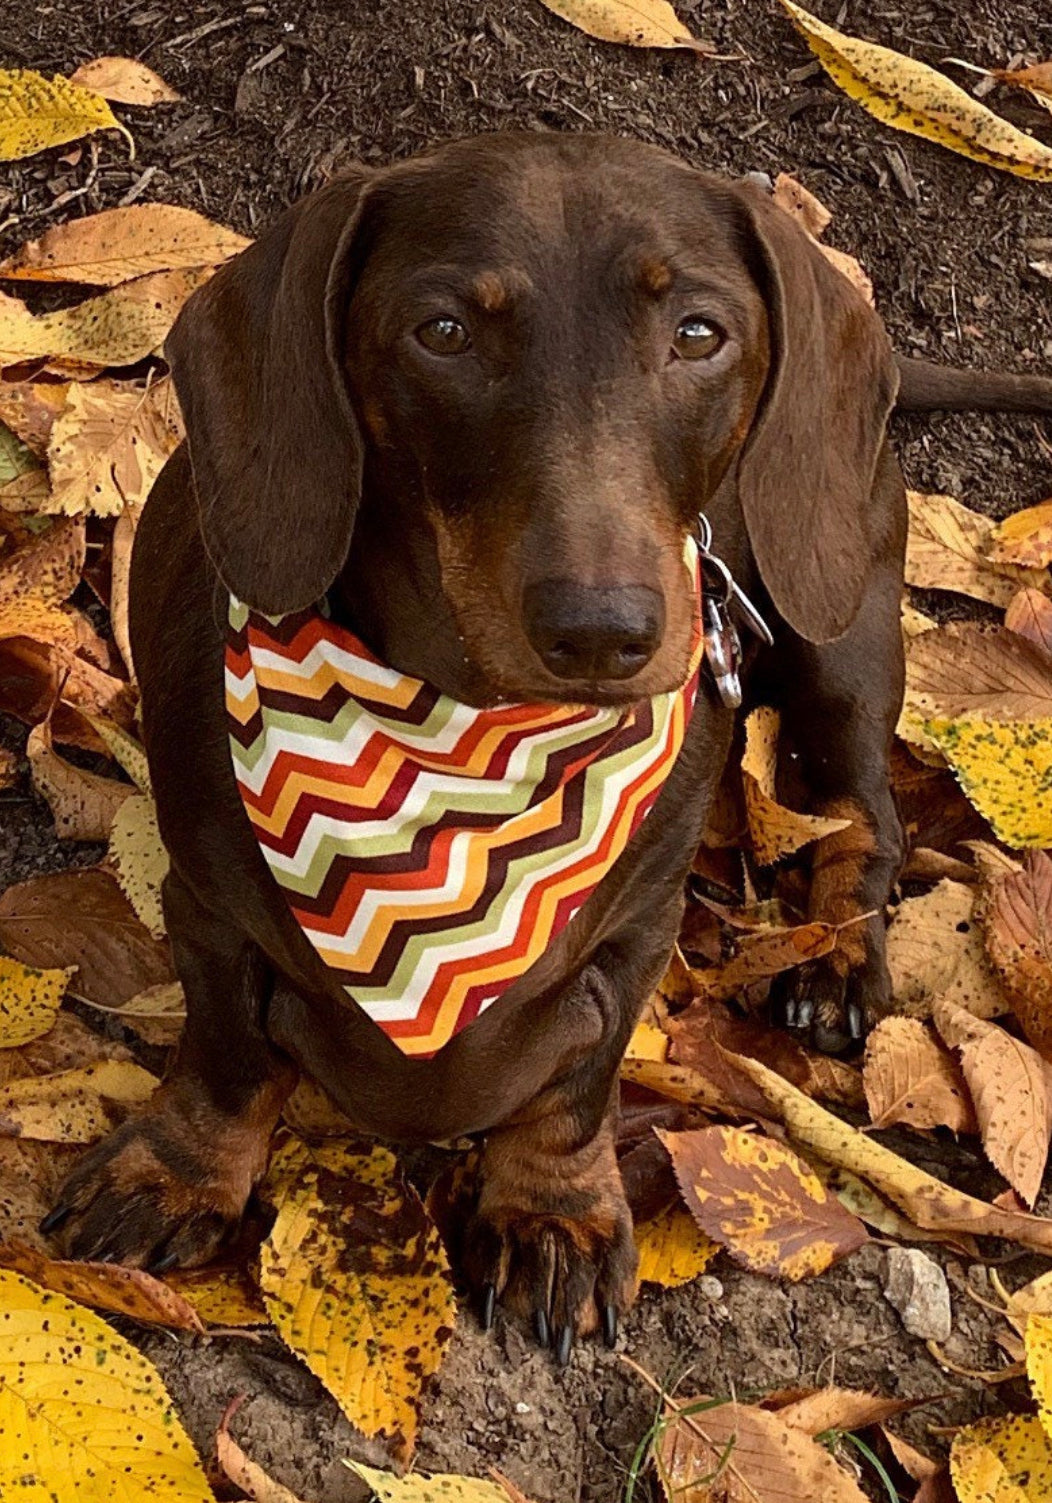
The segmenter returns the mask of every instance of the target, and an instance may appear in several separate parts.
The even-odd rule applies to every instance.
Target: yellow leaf
[[[71,75],[71,82],[80,85],[113,102],[142,107],[162,103],[179,101],[182,97],[151,69],[136,59],[126,57],[106,55],[83,64]]]
[[[542,0],[549,10],[594,38],[604,41],[638,47],[671,48],[686,48],[704,52],[708,50],[705,45],[697,41],[679,19],[667,0]]]
[[[745,800],[750,836],[756,858],[762,866],[770,865],[816,840],[850,827],[851,819],[831,818],[795,813],[778,802],[775,788],[779,729],[779,716],[777,710],[762,705],[753,711],[746,720],[746,744],[741,764]]]
[[[0,1048],[18,1047],[44,1035],[51,1029],[58,1013],[62,997],[76,968],[48,969],[34,969],[6,956],[0,955]]]
[[[189,1303],[201,1318],[210,1325],[228,1328],[242,1328],[269,1325],[269,1319],[260,1294],[240,1269],[209,1266],[203,1268],[178,1270],[166,1275],[167,1282]]]
[[[100,716],[88,714],[87,718],[109,753],[133,781],[141,793],[152,794],[147,757],[144,749],[138,741],[114,722]]]
[[[924,721],[924,729],[951,765],[965,794],[992,827],[999,840],[1016,849],[1052,847],[1052,718],[1001,722],[975,717],[933,718]]]
[[[991,556],[995,559],[1028,568],[1044,568],[1052,563],[1052,498],[1035,506],[1017,512],[994,527],[991,534]]]
[[[186,299],[211,276],[211,268],[156,272],[65,309],[38,315],[31,314],[24,304],[10,297],[0,301],[0,367],[30,360],[60,358],[86,362],[93,367],[134,365],[161,346]]]
[[[0,1086],[0,1135],[60,1143],[90,1143],[98,1140],[121,1121],[130,1107],[144,1105],[158,1085],[157,1077],[130,1061],[104,1059],[96,1063],[47,1075],[25,1077]]]
[[[6,603],[31,593],[52,604],[60,604],[68,599],[79,584],[86,553],[85,527],[82,521],[69,520],[44,525],[45,530],[25,545],[20,547],[0,565],[0,602]]]
[[[650,1023],[642,1022],[637,1025],[631,1037],[625,1054],[625,1058],[648,1060],[660,1062],[667,1058],[669,1043],[669,1037],[662,1029]]]
[[[1038,1418],[1019,1415],[999,1420],[987,1419],[959,1430],[953,1440],[950,1456],[950,1469],[953,1485],[960,1503],[1046,1503],[1052,1495],[1052,1446]]]
[[[992,1017],[1008,1011],[1008,1002],[986,955],[982,929],[975,914],[977,892],[973,886],[944,878],[926,894],[902,901],[895,912],[887,936],[887,958],[897,1010],[912,1017],[929,1017],[935,997],[957,1002],[977,1016]]]
[[[54,750],[49,722],[44,722],[30,732],[26,747],[34,789],[48,802],[55,824],[55,830],[60,839],[103,841],[108,839],[117,813],[124,801],[136,791],[130,784],[94,773],[68,762]]]
[[[99,130],[116,129],[132,144],[132,136],[116,119],[105,100],[96,93],[55,75],[50,81],[41,74],[27,69],[0,69],[0,161],[9,161],[29,156],[43,150],[78,139]]]
[[[1040,1275],[1015,1291],[1007,1294],[1005,1300],[1005,1316],[1020,1335],[1024,1334],[1028,1319],[1033,1313],[1052,1318],[1052,1270]]]
[[[0,264],[0,278],[54,282],[70,282],[112,287],[155,272],[215,265],[239,253],[252,243],[246,238],[211,221],[196,211],[168,204],[150,204],[111,209],[84,218],[67,221],[46,231],[40,239],[27,242],[17,253]]]
[[[166,932],[161,896],[162,885],[169,868],[168,857],[160,835],[155,804],[150,795],[134,792],[121,805],[115,816],[110,834],[109,853],[119,883],[138,917],[156,939]]]
[[[16,1273],[0,1270],[0,1438],[0,1498],[77,1499],[77,1503],[128,1503],[157,1498],[172,1503],[213,1503],[213,1495],[195,1453],[155,1367],[99,1316],[54,1292],[43,1291]]]
[[[635,1239],[639,1257],[638,1276],[641,1282],[651,1282],[666,1288],[673,1288],[688,1283],[702,1273],[718,1251],[718,1245],[702,1232],[688,1212],[678,1204],[669,1207],[648,1220],[635,1225]]]
[[[974,1131],[976,1124],[964,1079],[954,1057],[938,1043],[928,1027],[916,1018],[894,1016],[882,1019],[867,1038],[863,1078],[872,1124],[881,1129],[901,1122],[922,1130],[943,1126],[957,1132]]]
[[[422,1387],[439,1366],[456,1318],[449,1266],[439,1236],[413,1192],[399,1182],[396,1160],[387,1150],[376,1146],[369,1155],[335,1141],[309,1146],[291,1139],[275,1155],[264,1189],[278,1208],[275,1223],[261,1250],[261,1285],[267,1307],[282,1339],[324,1383],[350,1421],[367,1436],[381,1434],[401,1462],[408,1461],[414,1447]]]
[[[66,407],[52,427],[49,454],[52,494],[39,510],[50,514],[121,516],[126,507],[143,503],[165,463],[180,441],[183,429],[170,377],[165,377],[144,390],[127,390],[108,383],[73,386]]]
[[[876,118],[905,132],[919,135],[984,164],[1035,180],[1052,181],[1052,150],[1000,118],[941,73],[920,62],[892,50],[842,34],[788,0],[780,2],[831,78],[852,98]]]
[[[0,1266],[21,1273],[41,1287],[63,1294],[80,1303],[142,1322],[203,1334],[204,1324],[193,1306],[175,1290],[143,1270],[90,1261],[56,1260],[19,1241],[0,1242]]]
[[[239,1490],[256,1503],[302,1503],[297,1495],[267,1474],[262,1467],[252,1461],[230,1433],[229,1421],[244,1397],[232,1401],[222,1419],[215,1442],[217,1460],[223,1471]]]
[[[909,524],[905,573],[906,583],[917,588],[938,588],[953,591],[1005,608],[1018,588],[1025,586],[1048,589],[1047,575],[990,557],[995,525],[992,520],[965,507],[951,496],[908,492]]]
[[[449,1474],[417,1475],[398,1477],[353,1461],[345,1461],[346,1465],[371,1488],[379,1503],[508,1503],[509,1494],[503,1487],[488,1481]]]
[[[1039,1417],[1048,1437],[1052,1440],[1052,1317],[1038,1313],[1031,1313],[1028,1318],[1024,1334],[1027,1375],[1039,1409]]]

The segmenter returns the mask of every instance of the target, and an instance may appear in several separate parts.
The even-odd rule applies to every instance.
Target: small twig
[[[996,1370],[972,1370],[959,1365],[949,1359],[936,1342],[928,1339],[925,1344],[931,1355],[944,1369],[957,1375],[974,1380],[979,1380],[991,1385],[998,1384],[1011,1380],[1024,1374],[1026,1370],[1024,1363],[1016,1363],[1004,1369]]]

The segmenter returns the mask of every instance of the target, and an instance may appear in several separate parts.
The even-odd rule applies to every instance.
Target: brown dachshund
[[[305,933],[263,854],[234,773],[224,681],[230,596],[272,619],[312,610],[324,597],[330,624],[353,631],[379,662],[466,707],[589,707],[622,715],[681,691],[697,641],[698,600],[684,570],[684,550],[704,512],[717,553],[772,626],[773,646],[746,649],[746,697],[775,703],[816,812],[850,816],[851,827],[816,848],[810,913],[830,922],[883,911],[904,850],[887,765],[904,679],[899,617],[906,521],[903,481],[885,435],[892,407],[993,406],[1052,411],[1052,384],[1036,378],[982,377],[896,362],[879,318],[762,189],[706,176],[653,147],[606,137],[511,134],[465,141],[380,171],[354,170],[299,204],[189,301],[167,346],[190,436],[159,479],[141,522],[133,561],[131,626],[159,824],[172,861],[163,902],[189,1015],[173,1069],[147,1108],[83,1158],[45,1226],[68,1222],[73,1254],[157,1268],[205,1262],[238,1224],[299,1070],[315,1077],[361,1130],[406,1143],[485,1133],[477,1207],[464,1230],[465,1265],[488,1325],[499,1297],[566,1360],[574,1334],[601,1328],[610,1342],[635,1293],[636,1256],[614,1149],[618,1065],[638,1015],[667,963],[682,915],[684,882],[729,750],[735,716],[703,667],[692,717],[651,810],[579,910],[492,1005],[430,1057],[409,1055],[357,1004]],[[881,918],[871,917],[848,947],[798,973],[781,998],[782,1019],[828,1051],[845,1047],[890,1005]]]

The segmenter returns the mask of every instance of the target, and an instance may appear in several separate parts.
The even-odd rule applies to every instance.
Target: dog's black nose
[[[550,672],[559,678],[595,681],[627,679],[641,671],[654,655],[662,639],[665,621],[664,600],[658,592],[642,585],[608,588],[585,587],[568,580],[544,579],[527,587],[524,598],[524,622],[529,641]]]

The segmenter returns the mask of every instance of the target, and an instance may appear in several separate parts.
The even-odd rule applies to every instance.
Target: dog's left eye
[[[673,349],[676,355],[685,359],[703,359],[713,355],[723,346],[724,338],[722,331],[705,319],[696,315],[692,315],[682,321],[677,328],[673,342]]]
[[[416,337],[421,344],[432,353],[440,355],[454,355],[465,352],[471,345],[470,335],[464,325],[458,320],[448,315],[441,315],[427,321],[416,330]]]

